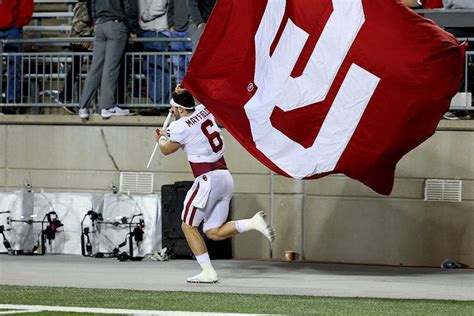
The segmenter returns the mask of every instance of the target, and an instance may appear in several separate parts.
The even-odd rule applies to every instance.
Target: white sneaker
[[[447,112],[443,115],[443,119],[452,120],[457,120],[461,119],[454,113],[449,111]]]
[[[130,111],[127,109],[122,109],[118,107],[112,107],[114,108],[106,109],[102,109],[101,112],[101,117],[105,119],[109,118],[112,116],[126,116],[130,114]]]
[[[210,284],[219,282],[218,281],[218,278],[216,273],[211,271],[202,271],[201,273],[195,276],[188,278],[187,277],[187,282],[190,283],[206,283]]]
[[[80,108],[79,111],[79,117],[82,119],[88,119],[89,117],[88,109],[86,108]]]
[[[270,242],[274,242],[275,240],[275,234],[274,230],[272,226],[266,222],[265,217],[266,219],[266,215],[263,211],[259,211],[251,219],[253,227],[264,235]]]

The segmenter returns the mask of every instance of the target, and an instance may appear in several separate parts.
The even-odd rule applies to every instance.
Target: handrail
[[[35,5],[36,3],[53,4],[74,3],[78,2],[78,0],[34,0]]]
[[[55,38],[44,38],[24,39],[26,38],[20,39],[0,39],[0,44],[4,45],[5,44],[12,44],[19,43],[26,44],[30,44],[61,43],[87,42],[93,42],[95,38],[93,37],[59,37]],[[129,43],[140,42],[191,42],[191,38],[187,37],[188,38],[169,38],[165,37],[157,38],[142,38],[129,38]]]
[[[66,25],[62,24],[64,25],[48,25],[44,26],[36,25],[28,25],[23,27],[24,32],[25,31],[32,32],[69,32],[71,29],[71,25]]]
[[[434,21],[437,24],[442,27],[474,27],[474,10],[466,9],[415,9],[414,11],[423,16]]]
[[[60,12],[50,11],[48,12],[35,12],[33,13],[33,17],[34,19],[49,18],[59,18],[64,17],[66,18],[73,17],[74,13],[72,12]]]

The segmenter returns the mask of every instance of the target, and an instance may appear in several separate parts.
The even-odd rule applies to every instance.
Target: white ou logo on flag
[[[362,0],[333,0],[333,11],[301,76],[293,79],[291,73],[301,53],[309,35],[289,19],[272,56],[268,53],[276,36],[285,12],[285,0],[269,0],[265,12],[255,37],[256,59],[254,83],[258,88],[255,94],[247,103],[244,108],[250,124],[253,140],[257,148],[277,166],[290,176],[296,178],[303,178],[322,173],[333,171],[351,138],[379,82],[380,78],[356,65],[352,64],[345,78],[312,146],[306,148],[294,141],[272,126],[270,118],[277,104],[284,112],[305,107],[318,102],[324,101],[343,62],[365,20],[362,4]]]

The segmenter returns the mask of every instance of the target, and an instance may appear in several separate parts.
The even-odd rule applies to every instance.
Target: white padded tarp
[[[121,222],[121,218],[125,217],[128,224],[132,219],[132,215],[143,214],[143,216],[137,216],[134,220],[135,224],[143,217],[145,224],[143,241],[138,248],[134,242],[134,255],[144,255],[161,249],[161,209],[158,197],[157,195],[131,196],[124,194],[105,194],[102,200],[96,208],[103,215],[104,221],[113,222]],[[129,224],[115,226],[110,224],[100,224],[96,229],[101,232],[97,234],[98,238],[99,251],[104,252],[110,252],[118,245],[124,241],[129,230]],[[120,249],[121,253],[123,251],[129,252],[129,245],[127,239],[127,245]],[[136,225],[132,224],[132,229]]]
[[[104,220],[108,218],[115,222],[117,217],[126,217],[129,221],[132,215],[140,213],[144,215],[139,217],[135,221],[143,218],[145,222],[143,241],[138,248],[134,245],[134,255],[144,255],[161,249],[161,210],[159,197],[154,194],[149,195],[131,196],[122,193],[101,195],[86,193],[29,193],[24,191],[0,193],[0,211],[11,211],[7,214],[0,214],[0,225],[12,230],[4,233],[11,243],[13,249],[31,250],[40,236],[41,230],[41,223],[30,224],[21,222],[14,222],[10,220],[27,220],[42,221],[46,213],[55,211],[64,226],[59,228],[54,241],[50,244],[46,241],[46,252],[53,254],[81,254],[81,228],[80,224],[87,211],[92,210],[103,214]],[[129,230],[128,225],[115,226],[102,224],[95,232],[90,234],[94,252],[100,251],[109,252],[124,240]],[[88,216],[84,222],[85,227],[90,227],[90,221]],[[6,252],[2,242],[0,242],[0,252]],[[129,251],[128,244],[119,251]],[[9,224],[6,217],[10,218]]]

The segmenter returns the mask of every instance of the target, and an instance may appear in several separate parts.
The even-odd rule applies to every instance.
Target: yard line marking
[[[0,312],[0,314],[4,315],[5,314],[12,314],[29,313],[33,313],[42,312],[42,310],[35,310],[31,309],[33,310],[20,310],[8,311],[4,311]]]
[[[27,305],[0,304],[0,309],[10,309],[25,310],[33,312],[46,311],[72,312],[85,313],[108,314],[144,315],[176,316],[184,316],[188,315],[201,316],[219,315],[234,316],[240,316],[244,315],[249,316],[256,316],[257,314],[228,313],[206,312],[175,311],[142,310],[126,309],[91,308],[78,307],[58,306]]]

